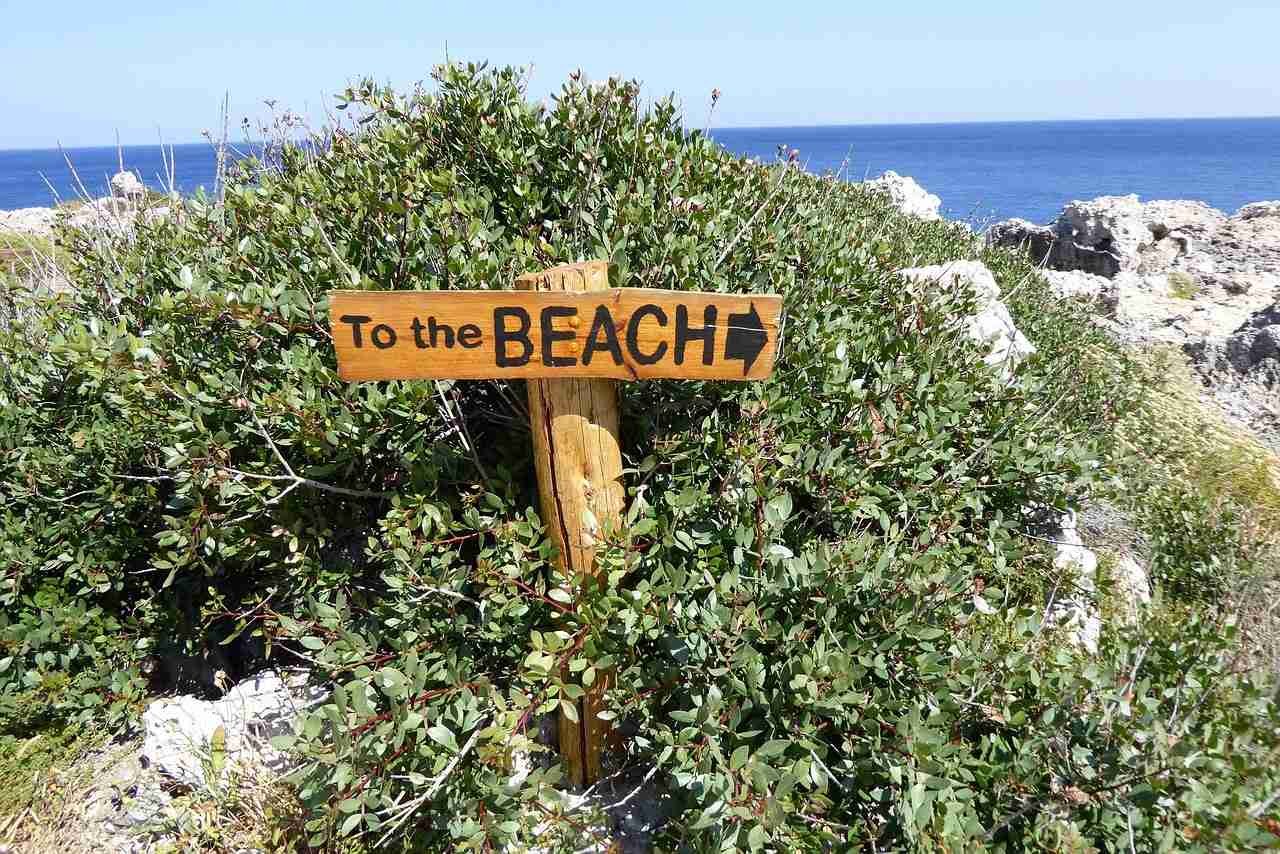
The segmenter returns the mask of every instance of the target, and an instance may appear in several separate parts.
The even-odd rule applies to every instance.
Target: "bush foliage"
[[[1121,359],[1076,306],[1055,303],[1025,261],[979,250],[965,227],[907,219],[858,185],[730,155],[701,133],[685,131],[670,100],[643,106],[636,84],[572,81],[546,106],[527,102],[518,70],[442,66],[433,91],[402,95],[365,83],[346,93],[352,121],[315,145],[285,145],[241,166],[220,204],[201,198],[124,238],[64,232],[75,291],[53,299],[11,292],[0,340],[1,584],[0,716],[10,731],[91,716],[128,724],[154,690],[211,688],[218,669],[233,679],[264,662],[307,666],[333,693],[282,745],[297,751],[307,846],[364,836],[419,850],[535,845],[572,851],[603,831],[601,814],[560,792],[557,759],[535,738],[539,719],[612,670],[607,712],[623,735],[608,764],[626,784],[648,779],[667,793],[659,847],[684,850],[1003,849],[1200,849],[1267,844],[1264,804],[1276,788],[1274,699],[1234,665],[1230,623],[1212,608],[1172,600],[1138,630],[1108,626],[1098,657],[1080,654],[1045,623],[1046,599],[1063,584],[1029,518],[1100,491],[1114,426],[1139,396]],[[582,590],[558,575],[539,520],[521,386],[494,382],[343,383],[337,376],[327,317],[327,290],[508,288],[517,274],[584,258],[610,258],[616,286],[785,294],[785,341],[772,379],[755,384],[652,381],[621,386],[628,516],[601,552],[604,583]],[[904,283],[894,269],[978,255],[993,268],[1037,354],[1007,384],[962,331],[975,296]]]

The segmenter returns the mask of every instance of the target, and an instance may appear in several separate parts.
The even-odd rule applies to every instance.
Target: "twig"
[[[1141,650],[1136,660],[1131,673],[1130,679],[1120,695],[1108,708],[1103,718],[1101,726],[1105,727],[1109,722],[1111,716],[1131,690],[1135,684],[1138,671],[1145,657],[1150,646],[1149,641]]]
[[[1249,817],[1253,819],[1257,819],[1274,803],[1280,798],[1280,789],[1277,789],[1271,796],[1250,810]]]
[[[769,203],[780,190],[784,182],[790,167],[784,164],[781,169],[778,183],[766,198],[747,220],[725,248],[712,266],[713,270],[717,269],[737,243],[743,236],[762,211],[767,207]]]
[[[461,750],[434,781],[424,796],[428,799],[434,796],[462,759],[472,748],[477,740],[484,725],[484,720],[477,727]]]
[[[306,486],[321,491],[353,497],[366,498],[389,498],[393,494],[386,492],[354,489],[328,484],[298,475],[286,459],[266,429],[251,402],[249,403],[250,414],[260,433],[287,474],[283,475],[273,475],[249,472],[221,465],[216,467],[236,475],[262,480],[281,481],[293,481],[283,491],[266,501],[267,505],[275,504],[291,491],[299,486]]]
[[[222,135],[216,146],[215,196],[220,206],[224,198],[225,190],[225,178],[226,152],[228,137],[229,105],[230,94],[228,90],[224,95],[224,100],[222,106]]]
[[[620,800],[610,805],[603,807],[604,811],[611,811],[624,806],[633,799],[650,780],[654,777],[658,770],[658,764],[653,764],[637,786],[627,795]]]
[[[375,843],[374,848],[379,848],[385,844],[398,829],[402,827],[415,810],[432,799],[439,789],[453,772],[461,761],[473,748],[488,719],[480,721],[473,733],[461,750],[432,782],[427,791],[412,800],[393,808],[395,815],[384,820],[383,826],[387,828],[382,837]]]

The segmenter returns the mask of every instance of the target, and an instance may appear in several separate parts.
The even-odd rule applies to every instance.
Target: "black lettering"
[[[451,348],[454,346],[454,333],[452,328],[445,324],[437,324],[436,320],[433,315],[428,318],[428,336],[430,340],[430,346],[434,348],[439,347],[438,338],[439,333],[443,333],[444,343],[444,347]]]
[[[479,347],[481,343],[482,332],[478,326],[473,324],[465,324],[458,329],[457,336],[458,343],[464,348],[469,349],[473,349]]]
[[[534,349],[528,335],[531,324],[530,316],[523,307],[499,307],[494,309],[493,315],[495,358],[497,367],[520,367],[528,364]],[[518,341],[524,350],[521,355],[514,357],[507,356],[507,345],[508,341]],[[505,325],[507,317],[517,318],[519,325],[517,329],[508,330]]]
[[[370,339],[376,348],[381,349],[386,349],[395,345],[397,339],[397,335],[395,331],[391,326],[384,324],[378,324],[372,328],[370,335]],[[385,338],[385,342],[380,339],[380,334]]]
[[[577,308],[565,306],[549,306],[542,309],[541,322],[542,362],[547,367],[563,367],[575,365],[577,361],[577,356],[556,356],[553,351],[555,342],[573,341],[577,334],[571,330],[555,330],[552,325],[554,318],[565,318],[576,317],[578,313]]]
[[[424,327],[419,318],[415,316],[411,323],[411,327],[416,347],[420,349],[424,349],[428,347],[428,343],[423,339],[422,334]]]
[[[612,316],[607,306],[601,304],[596,310],[592,325],[588,334],[582,357],[582,365],[589,366],[593,357],[593,353],[599,350],[607,350],[611,355],[615,365],[622,366],[623,359]],[[599,340],[603,334],[604,342]]]
[[[339,318],[340,322],[352,325],[352,330],[353,346],[360,349],[363,345],[361,329],[361,324],[367,323],[371,320],[371,316],[361,315],[344,315]]]
[[[667,323],[667,315],[659,306],[652,304],[643,304],[631,316],[628,323],[626,336],[627,346],[633,360],[642,365],[654,364],[663,358],[668,348],[667,343],[662,341],[652,354],[644,354],[639,351],[638,333],[641,319],[646,315],[651,315],[655,317],[659,326],[665,327]]]
[[[688,324],[688,307],[682,304],[676,308],[676,321],[674,359],[676,365],[683,365],[686,344],[691,340],[700,340],[702,344],[702,365],[713,365],[714,354],[717,311],[715,305],[708,305],[704,310],[704,326],[696,330],[691,329]]]

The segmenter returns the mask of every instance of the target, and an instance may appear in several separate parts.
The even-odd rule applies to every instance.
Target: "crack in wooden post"
[[[578,579],[579,587],[597,576],[594,558],[597,533],[587,522],[590,518],[598,529],[616,528],[622,517],[624,503],[616,380],[591,378],[531,379],[527,383],[534,453],[543,522],[554,542],[564,574]],[[601,778],[601,755],[610,724],[598,717],[610,676],[600,672],[577,705],[578,722],[574,722],[561,709],[559,744],[569,780],[580,787],[594,783]],[[516,287],[522,290],[551,291],[604,290],[608,288],[608,262],[591,260],[518,277]]]

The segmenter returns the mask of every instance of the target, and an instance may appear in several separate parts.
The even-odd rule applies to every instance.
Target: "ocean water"
[[[136,172],[150,188],[167,191],[168,171],[165,165],[170,149],[166,145],[162,156],[161,146],[125,146],[119,151],[115,145],[89,148],[0,150],[0,210],[49,206],[57,199],[68,200],[80,197],[79,185],[83,184],[84,192],[95,197],[109,195],[109,178],[119,171],[121,154],[126,169]],[[178,191],[188,195],[203,187],[212,192],[216,173],[216,152],[209,142],[172,146],[175,182]]]
[[[1135,192],[1143,199],[1197,199],[1231,214],[1249,202],[1280,198],[1280,117],[1258,119],[1151,120],[1041,122],[730,129],[712,131],[712,136],[732,151],[753,156],[776,157],[779,144],[798,149],[800,162],[813,172],[841,171],[855,181],[891,170],[913,177],[941,199],[943,216],[979,224],[1016,216],[1036,222],[1050,221],[1069,200]]]
[[[944,215],[978,224],[1014,216],[1045,223],[1069,200],[1135,192],[1144,199],[1197,199],[1230,213],[1249,202],[1280,198],[1280,118],[827,126],[715,129],[711,136],[737,154],[773,159],[780,145],[799,150],[799,161],[816,174],[831,171],[856,181],[890,169],[911,176],[942,199]],[[53,198],[46,180],[63,199],[76,196],[75,182],[61,150],[5,150],[0,152],[0,209],[49,205]],[[215,154],[212,145],[202,143],[174,146],[178,190],[185,193],[214,186]],[[116,147],[68,149],[66,153],[90,194],[105,195],[109,176],[119,169]],[[159,146],[125,146],[123,162],[153,188],[160,189],[165,171]]]

